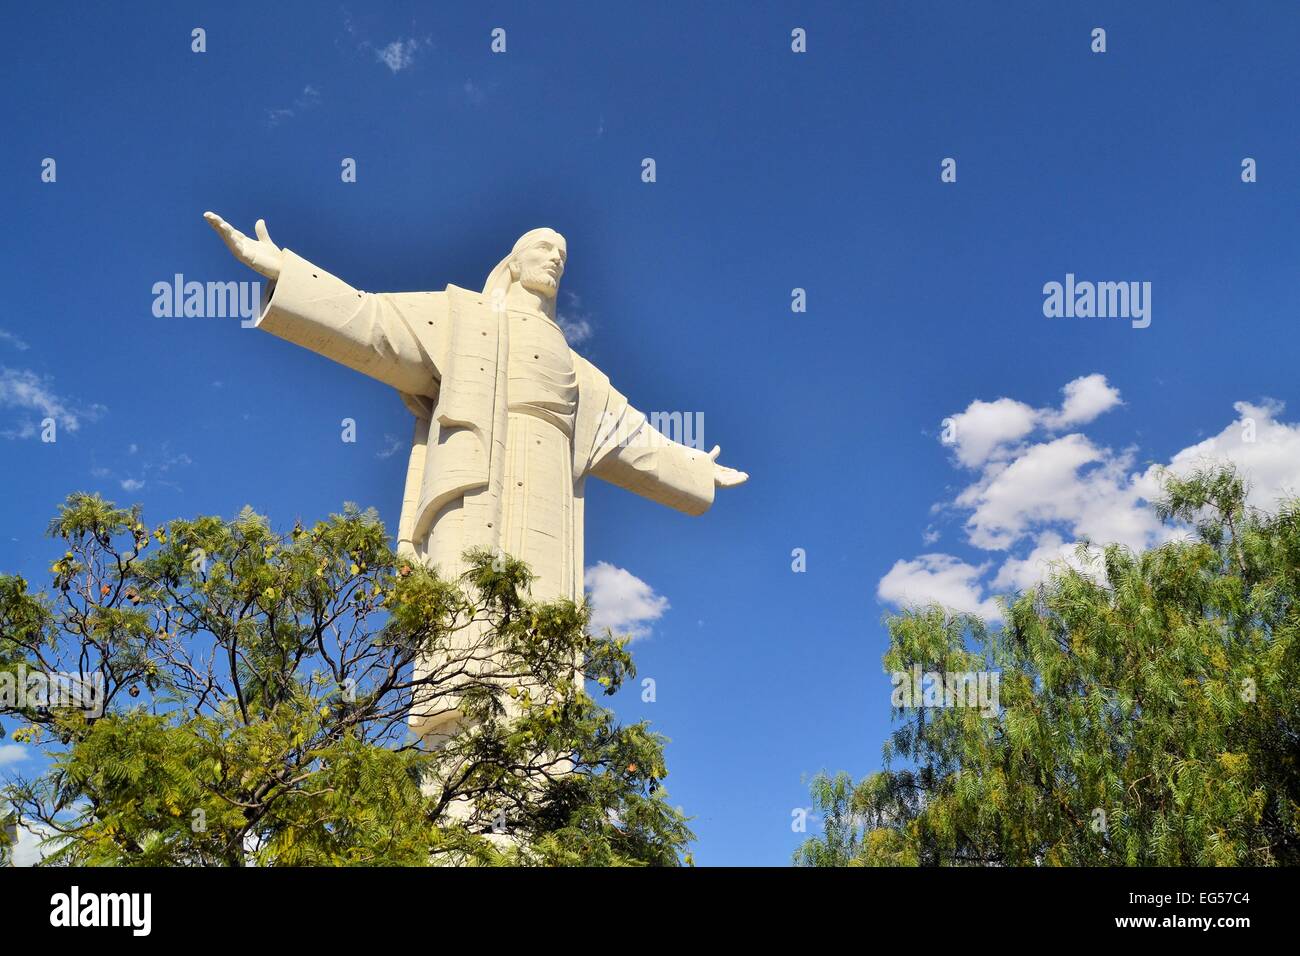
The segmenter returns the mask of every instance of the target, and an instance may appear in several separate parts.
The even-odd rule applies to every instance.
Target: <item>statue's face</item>
[[[515,264],[518,271],[518,280],[523,287],[536,294],[552,299],[556,296],[567,258],[567,250],[564,238],[557,233],[550,233],[543,236],[516,255]]]

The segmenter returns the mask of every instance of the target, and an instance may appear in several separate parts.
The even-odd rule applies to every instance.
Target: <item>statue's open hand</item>
[[[747,481],[749,476],[746,472],[717,464],[716,460],[720,453],[720,446],[716,444],[709,454],[710,459],[714,461],[714,479],[716,487],[735,487]]]
[[[281,250],[271,241],[264,219],[258,219],[255,225],[256,239],[251,239],[227,223],[219,216],[210,211],[204,213],[204,218],[220,236],[238,260],[271,280],[276,280],[280,273],[282,257]]]

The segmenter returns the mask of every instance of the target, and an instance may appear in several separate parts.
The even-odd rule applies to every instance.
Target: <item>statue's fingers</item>
[[[275,245],[270,238],[268,230],[264,219],[260,218],[255,222],[255,233],[259,241],[263,241],[273,246]]]
[[[205,218],[232,251],[239,252],[239,242],[246,237],[232,226],[214,213],[205,213]]]
[[[220,216],[210,211],[204,213],[204,220],[220,235],[224,238],[227,231],[230,227]]]
[[[709,458],[714,461],[716,461],[720,453],[720,445],[715,445],[709,453]]]

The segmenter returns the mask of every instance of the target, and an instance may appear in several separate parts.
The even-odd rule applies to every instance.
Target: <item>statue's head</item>
[[[567,259],[567,246],[565,238],[553,229],[543,227],[526,232],[515,244],[509,256],[494,269],[483,290],[490,295],[494,290],[505,292],[516,281],[526,289],[547,299],[555,299]]]

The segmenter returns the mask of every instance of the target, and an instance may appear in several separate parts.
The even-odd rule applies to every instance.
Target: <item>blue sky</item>
[[[252,279],[200,218],[210,208],[246,232],[264,216],[273,239],[365,290],[476,287],[523,230],[550,224],[569,240],[560,312],[590,333],[580,347],[640,409],[704,412],[706,442],[752,479],[695,520],[600,484],[588,490],[586,555],[632,574],[669,605],[634,646],[641,674],[657,682],[653,704],[635,688],[615,699],[625,719],[649,718],[669,738],[670,797],[695,816],[699,864],[785,864],[802,835],[791,832],[791,810],[807,803],[805,778],[820,769],[874,770],[890,723],[882,617],[893,603],[937,597],[990,613],[992,593],[1032,579],[1037,559],[1105,533],[1139,547],[1160,535],[1141,518],[1152,465],[1226,455],[1253,473],[1259,502],[1300,484],[1300,413],[1294,393],[1300,137],[1293,100],[1300,83],[1300,9],[1292,3],[927,3],[852,4],[258,4],[48,6],[4,13],[0,202],[6,210],[0,348],[0,569],[44,580],[53,545],[42,533],[59,500],[76,489],[143,504],[151,521],[254,507],[285,528],[356,500],[395,526],[411,419],[391,389],[229,319],[155,318],[151,286],[178,273],[199,281]],[[1042,286],[1070,272],[1082,280],[1151,282],[1151,321],[1044,317]],[[48,413],[62,426],[54,444],[30,433]],[[37,764],[10,749],[0,773]],[[507,30],[507,53],[489,51],[492,28]],[[356,444],[339,441],[341,419],[357,420]],[[807,29],[807,53],[790,51],[792,28]],[[207,30],[207,53],[190,52],[193,27]],[[1092,28],[1106,28],[1107,52],[1090,52]],[[939,181],[943,158],[957,160],[957,182]],[[43,158],[57,160],[57,182],[41,182]],[[356,159],[357,182],[340,181],[343,158]],[[790,311],[793,288],[806,289],[807,312]],[[1258,182],[1242,183],[1244,157],[1256,159]],[[791,572],[793,548],[806,549],[807,572]],[[641,182],[643,158],[656,160],[657,182]]]

